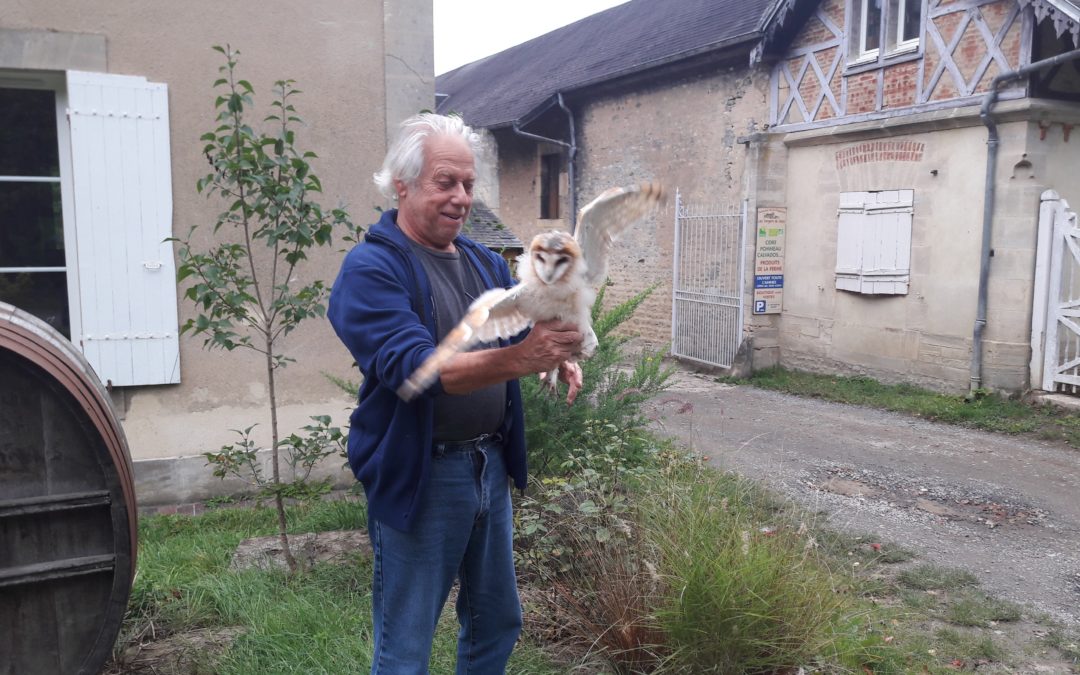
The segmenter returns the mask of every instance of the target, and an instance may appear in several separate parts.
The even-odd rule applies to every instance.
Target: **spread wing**
[[[432,385],[447,362],[458,353],[467,351],[478,344],[511,337],[531,326],[532,322],[520,309],[520,300],[526,285],[520,284],[510,289],[492,289],[482,294],[473,302],[463,318],[440,342],[433,353],[420,365],[398,389],[397,395],[404,400],[410,401]]]
[[[575,234],[587,267],[586,281],[593,288],[602,283],[607,273],[607,258],[613,241],[625,229],[644,218],[658,205],[666,200],[666,193],[659,183],[644,183],[636,186],[612,188],[604,192],[582,209]]]

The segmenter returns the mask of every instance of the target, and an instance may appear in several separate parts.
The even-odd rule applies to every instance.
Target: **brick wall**
[[[882,102],[882,109],[909,107],[915,104],[918,84],[918,72],[919,66],[917,62],[912,61],[885,68]]]
[[[844,0],[825,0],[800,30],[789,46],[791,55],[776,64],[776,86],[772,94],[780,118],[776,124],[797,124],[872,113],[975,96],[987,91],[992,79],[1002,71],[998,61],[1003,59],[1010,70],[1019,66],[1021,61],[1023,20],[1015,0],[985,0],[981,2],[942,2],[933,10],[947,12],[932,18],[927,17],[921,47],[922,55],[896,54],[875,65],[847,66],[847,44],[850,37],[844,27]],[[815,108],[824,83],[814,67],[804,67],[811,58],[826,78],[837,54],[842,61],[828,84],[829,91],[842,110],[837,111],[828,103]],[[841,48],[829,45],[835,37],[827,22],[842,31]],[[819,45],[820,49],[809,54],[795,53]],[[792,100],[796,92],[802,102]],[[938,36],[945,48],[938,48]],[[788,78],[796,80],[793,89]],[[996,57],[986,61],[987,53]]]
[[[879,72],[875,70],[858,74],[847,78],[847,101],[846,112],[850,115],[865,113],[874,111],[877,106],[877,84],[879,76]]]

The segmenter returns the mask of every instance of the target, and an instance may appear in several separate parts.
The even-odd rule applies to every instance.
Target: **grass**
[[[575,644],[605,665],[599,673],[789,673],[801,668],[818,673],[947,673],[977,667],[988,672],[1015,672],[1034,651],[1067,670],[1075,640],[1046,620],[1026,616],[1019,606],[988,596],[969,573],[922,563],[913,553],[871,536],[840,533],[816,526],[816,517],[737,476],[686,460],[671,462],[619,482],[632,507],[596,510],[600,504],[616,504],[608,493],[578,492],[574,499],[592,504],[585,517],[567,501],[565,489],[552,491],[561,507],[549,510],[542,532],[578,532],[578,537],[560,535],[555,541],[525,537],[527,550],[542,550],[546,540],[574,563],[545,568],[534,558],[525,558],[526,582],[551,592],[526,595],[534,600],[531,613],[545,618],[526,622],[540,639],[559,644]],[[616,517],[629,525],[622,536],[591,536]],[[1034,645],[1032,623],[1053,637]]]
[[[673,650],[669,664],[675,672],[770,673],[816,664],[821,668],[856,670],[883,662],[886,644],[866,631],[867,608],[861,603],[845,573],[833,574],[827,561],[819,558],[812,530],[777,510],[775,500],[740,478],[694,466],[685,466],[655,484],[641,504],[649,540],[657,545],[659,572],[669,580],[670,591],[661,603],[657,616]]]
[[[953,673],[961,669],[1012,673],[1025,656],[997,631],[1043,636],[1027,649],[1044,651],[1063,664],[1080,663],[1077,635],[985,594],[971,574],[920,563],[911,553],[870,537],[836,533],[815,527],[812,518],[744,480],[694,463],[649,473],[621,487],[641,508],[640,528],[621,552],[591,537],[582,542],[577,566],[585,581],[562,576],[564,598],[578,598],[578,613],[588,621],[573,621],[527,602],[526,624],[559,622],[562,634],[550,641],[527,639],[516,649],[508,672],[525,675],[552,675],[569,672],[654,673],[776,673],[800,666],[818,673]],[[140,519],[140,562],[127,617],[111,673],[150,673],[130,666],[138,645],[194,630],[235,631],[236,636],[221,650],[202,650],[189,672],[234,675],[253,673],[360,673],[370,664],[370,561],[358,554],[339,564],[322,564],[293,578],[273,571],[228,569],[232,551],[242,539],[275,533],[273,509],[237,505],[193,516],[153,516]],[[355,500],[314,502],[289,509],[294,532],[356,528],[364,522],[364,504]],[[430,672],[453,673],[457,623],[449,606],[437,628]],[[537,586],[524,579],[525,598],[544,594],[556,586]]]
[[[1077,635],[984,593],[973,575],[921,563],[913,553],[870,535],[845,534],[816,526],[818,517],[742,478],[709,467],[656,440],[640,426],[635,396],[642,387],[629,379],[608,393],[597,393],[596,410],[608,399],[624,406],[610,416],[592,414],[580,426],[535,414],[557,448],[532,494],[517,505],[519,570],[526,611],[526,637],[515,651],[508,673],[539,675],[561,673],[796,673],[950,673],[962,670],[1014,672],[1031,650],[1070,669],[1080,661]],[[195,517],[160,516],[141,519],[139,569],[118,653],[167,635],[203,628],[237,635],[223,648],[201,652],[194,673],[365,673],[371,660],[370,561],[361,554],[339,564],[323,564],[292,578],[278,572],[229,570],[230,554],[242,539],[275,533],[274,511],[233,505]],[[753,384],[783,391],[899,410],[932,419],[1011,433],[1044,433],[1080,426],[1078,419],[1060,413],[1051,428],[1045,410],[985,395],[972,401],[867,380],[770,371],[754,375]],[[365,522],[363,504],[355,500],[309,502],[289,510],[293,532],[356,529]],[[436,632],[430,672],[453,672],[457,622],[449,605]],[[653,358],[645,356],[639,367],[644,382],[663,383]]]
[[[340,564],[325,563],[294,577],[272,571],[228,569],[235,545],[246,538],[274,534],[277,528],[273,509],[245,506],[213,510],[198,516],[152,516],[140,518],[140,549],[137,574],[125,623],[116,649],[117,661],[107,673],[143,672],[134,667],[139,644],[198,629],[238,629],[238,636],[220,653],[201,653],[194,672],[233,675],[296,673],[334,675],[367,672],[371,658],[370,559],[359,554]],[[356,529],[365,522],[364,505],[357,500],[317,501],[289,508],[290,532]],[[431,667],[433,673],[452,673],[456,647],[456,624],[451,608],[441,622],[435,639]],[[552,675],[561,672],[537,646],[523,645],[513,655],[513,672]]]
[[[973,575],[965,571],[953,570],[929,564],[923,564],[916,567],[902,572],[898,578],[898,582],[905,587],[923,591],[952,589],[969,587],[978,585],[978,579]]]
[[[888,385],[866,377],[851,377],[816,374],[779,368],[774,368],[756,372],[746,380],[723,378],[734,383],[747,383],[765,389],[906,413],[929,420],[965,426],[999,433],[1031,435],[1043,440],[1060,441],[1080,449],[1080,414],[1044,404],[1033,404],[983,392],[969,401],[965,396],[937,393],[906,384]]]

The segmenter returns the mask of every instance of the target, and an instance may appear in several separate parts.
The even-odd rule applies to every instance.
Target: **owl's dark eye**
[[[558,260],[556,262],[556,266],[560,266],[569,262],[569,257],[565,255],[561,255],[563,256],[559,256]]]

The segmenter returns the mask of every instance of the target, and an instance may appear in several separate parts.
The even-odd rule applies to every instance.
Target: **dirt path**
[[[856,533],[870,533],[914,551],[929,561],[970,571],[994,594],[1045,612],[1072,627],[1080,626],[1080,451],[1067,447],[929,422],[903,415],[715,382],[712,377],[680,369],[670,389],[648,406],[661,432],[675,436],[708,458],[713,465],[755,478],[827,517],[830,524]]]

